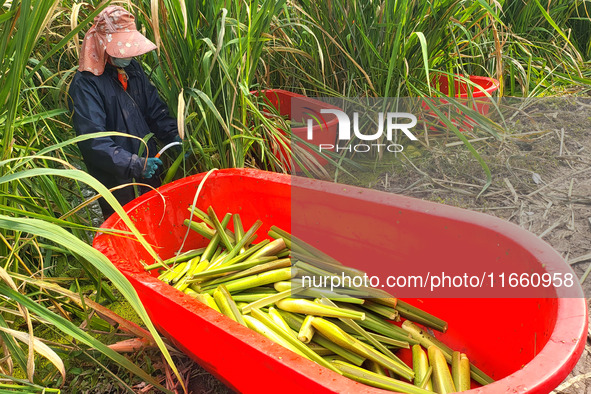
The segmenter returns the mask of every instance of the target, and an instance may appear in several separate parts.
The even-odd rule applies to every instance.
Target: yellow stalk
[[[443,353],[438,347],[433,345],[428,348],[428,356],[431,367],[433,368],[432,377],[433,388],[436,393],[441,394],[447,394],[456,392],[452,377]]]

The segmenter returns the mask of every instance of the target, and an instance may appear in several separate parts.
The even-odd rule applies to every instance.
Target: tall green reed
[[[108,190],[92,177],[70,164],[67,152],[81,137],[58,143],[60,130],[58,117],[66,112],[64,108],[55,108],[47,98],[50,92],[63,84],[63,79],[49,82],[55,74],[44,65],[47,60],[65,46],[70,37],[86,25],[81,25],[56,43],[41,39],[56,15],[57,1],[14,1],[0,12],[0,100],[3,104],[0,114],[0,127],[2,129],[0,167],[0,285],[3,296],[0,315],[0,337],[5,345],[2,349],[2,372],[10,372],[8,378],[20,382],[13,373],[20,371],[30,383],[55,386],[56,381],[49,381],[35,374],[35,366],[39,361],[35,354],[39,349],[35,344],[35,333],[44,326],[53,326],[76,338],[82,346],[90,346],[139,377],[165,390],[157,381],[127,359],[117,354],[59,314],[63,309],[56,302],[40,296],[47,293],[46,286],[26,286],[18,278],[22,276],[45,278],[47,265],[52,264],[52,253],[64,254],[72,262],[77,261],[84,269],[86,279],[94,281],[96,290],[101,294],[103,277],[109,279],[145,323],[173,370],[179,376],[169,353],[148,317],[134,289],[103,255],[89,246],[87,232],[93,229],[83,217],[71,212],[73,207],[70,197],[78,195],[81,185],[93,189],[109,201],[144,247],[152,250]],[[10,330],[21,331],[20,337],[28,341],[28,351],[23,350]],[[104,2],[86,16],[87,23],[109,2]],[[8,311],[18,309],[15,319]],[[158,256],[152,251],[156,261]]]
[[[283,169],[270,148],[269,138],[278,132],[258,108],[256,97],[249,92],[257,86],[258,76],[265,71],[267,54],[273,41],[273,27],[277,17],[282,11],[284,1],[266,0],[243,2],[207,1],[196,2],[144,1],[137,5],[138,18],[148,33],[157,38],[159,49],[144,59],[151,78],[176,116],[185,120],[187,138],[196,158],[195,171],[203,171],[215,167],[220,168],[254,166],[277,170]],[[178,106],[180,96],[184,105]]]

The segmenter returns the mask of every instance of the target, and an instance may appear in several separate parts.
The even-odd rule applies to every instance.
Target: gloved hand
[[[142,177],[148,179],[150,179],[155,173],[158,167],[159,166],[163,164],[161,160],[158,158],[148,158],[146,162],[144,172],[142,173]]]

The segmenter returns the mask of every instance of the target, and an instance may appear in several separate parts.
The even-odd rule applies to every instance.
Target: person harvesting
[[[156,89],[151,83],[140,65],[134,58],[156,49],[156,45],[136,30],[134,15],[120,6],[107,6],[95,19],[93,25],[85,35],[81,49],[78,69],[69,88],[69,106],[72,113],[73,126],[77,135],[106,131],[116,131],[130,135],[92,138],[78,143],[89,173],[111,190],[122,206],[135,198],[134,188],[130,186],[118,187],[135,181],[154,187],[160,186],[161,160],[156,157],[156,141],[152,138],[147,140],[147,149],[139,149],[144,144],[141,140],[151,133],[164,144],[180,140],[176,120],[170,116],[167,106],[160,98]],[[115,211],[102,197],[99,202],[105,219]],[[141,195],[151,189],[141,184],[138,189]]]

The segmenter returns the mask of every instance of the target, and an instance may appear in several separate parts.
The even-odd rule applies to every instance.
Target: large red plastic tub
[[[132,283],[159,331],[205,368],[235,390],[246,393],[331,393],[377,393],[385,391],[356,383],[295,354],[240,325],[158,280],[143,270],[142,263],[153,263],[148,253],[132,238],[102,233],[95,238],[94,247],[104,253]],[[495,383],[470,391],[476,393],[548,393],[562,381],[573,368],[584,348],[587,329],[587,311],[585,298],[561,298],[561,289],[556,289],[556,298],[488,299],[421,299],[421,307],[450,322],[443,340],[454,349],[465,352],[476,365],[496,379]],[[478,259],[493,232],[498,252],[504,254],[509,246],[520,257],[511,263],[519,266],[525,260],[538,262],[542,270],[550,272],[564,268],[564,261],[553,249],[534,235],[502,220],[486,215],[387,193],[310,180],[298,180],[297,191],[328,195],[339,204],[316,206],[313,198],[308,202],[310,211],[322,210],[344,218],[353,217],[358,221],[370,220],[380,226],[382,234],[396,233],[397,241],[379,245],[383,249],[391,248],[392,260],[406,258],[401,251],[418,236],[430,240],[429,247],[417,247],[413,252],[416,259],[428,258],[461,247],[468,251],[453,258]],[[291,216],[291,197],[296,187],[289,176],[247,169],[214,171],[204,184],[197,205],[202,208],[212,205],[218,214],[225,212],[240,213],[245,225],[261,218],[265,223],[259,232],[259,239],[264,237],[271,224],[290,229],[292,224],[313,226],[319,233],[346,235],[347,229],[339,228],[317,216],[309,223],[297,223],[301,218]],[[182,223],[203,175],[197,175],[160,187],[159,194],[151,192],[127,204],[125,208],[136,225],[163,258],[172,257],[187,232]],[[433,224],[420,228],[409,227],[407,231],[395,231],[396,222],[380,221],[382,216],[371,213],[395,210],[408,219]],[[186,249],[202,246],[205,240],[192,231],[186,243]],[[103,224],[104,228],[125,229],[123,222],[115,214]],[[346,254],[360,245],[354,242],[346,242],[339,253]],[[373,238],[366,238],[364,246],[369,250],[375,247]],[[459,232],[452,237],[443,233],[444,226]],[[469,248],[464,246],[477,239],[479,247]],[[338,207],[343,204],[349,208],[345,211]]]

